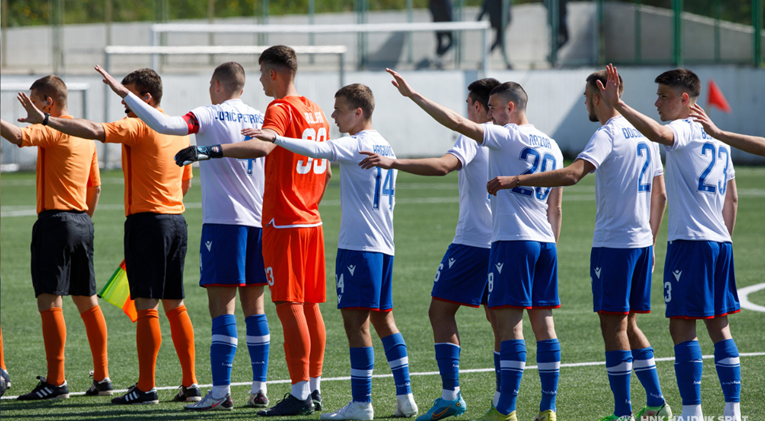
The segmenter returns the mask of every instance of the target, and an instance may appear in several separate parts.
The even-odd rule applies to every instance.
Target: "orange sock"
[[[47,363],[47,369],[46,382],[57,387],[65,382],[65,356],[66,328],[62,309],[54,307],[44,311],[41,311],[43,336]]]
[[[183,386],[188,387],[197,382],[195,374],[195,338],[192,324],[185,306],[182,305],[166,313],[170,324],[173,343],[181,365],[183,373],[183,378],[182,382]]]
[[[4,358],[3,343],[2,334],[2,330],[0,326],[0,369],[5,370],[6,370],[7,372]]]
[[[309,375],[313,378],[318,377],[322,375],[323,362],[326,343],[326,334],[324,321],[318,303],[308,303],[303,306],[310,337]]]
[[[302,303],[285,303],[276,306],[277,314],[282,324],[284,337],[284,345],[286,361],[292,384],[309,380],[309,371],[310,337]]]
[[[136,331],[136,342],[138,354],[139,372],[139,379],[137,385],[140,391],[147,392],[154,388],[155,384],[155,370],[157,357],[162,340],[158,314],[158,310],[148,309],[137,311],[138,317]]]
[[[107,340],[107,326],[102,312],[98,304],[90,309],[80,314],[86,327],[86,331],[93,359],[94,369],[93,377],[95,381],[100,381],[109,376],[108,367]]]

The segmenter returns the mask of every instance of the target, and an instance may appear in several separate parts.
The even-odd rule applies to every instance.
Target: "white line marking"
[[[748,296],[749,294],[765,289],[765,283],[760,283],[762,284],[758,284],[738,289],[739,301],[741,307],[749,310],[761,312],[765,312],[765,307],[755,304],[749,301]]]
[[[600,366],[605,365],[604,361],[591,362],[569,363],[559,365],[561,368],[570,367]],[[460,370],[460,373],[471,373],[494,372],[495,368],[483,368],[481,369],[470,369]],[[333,381],[351,381],[351,376],[344,376],[342,377],[322,378],[322,382]],[[410,376],[428,376],[439,375],[440,373],[436,371],[426,372],[410,373]],[[752,353],[740,353],[740,357],[752,357],[765,356],[765,352],[756,352]],[[269,384],[287,384],[291,383],[291,379],[284,379],[282,380],[272,380],[266,382]],[[665,357],[663,358],[655,358],[655,362],[674,361],[675,357]],[[166,386],[164,387],[156,387],[157,390],[175,390],[180,386]],[[251,382],[238,382],[230,384],[232,386],[251,386]],[[393,377],[392,374],[377,374],[372,376],[374,378],[388,378]],[[1,400],[12,399],[16,399],[18,396],[2,396]],[[77,396],[84,395],[84,392],[70,392],[70,395]],[[213,384],[200,384],[199,388],[210,388]],[[535,365],[525,367],[526,370],[534,370],[539,367]],[[127,392],[126,388],[118,390],[114,390],[114,394]],[[702,359],[713,359],[715,355],[704,355]]]

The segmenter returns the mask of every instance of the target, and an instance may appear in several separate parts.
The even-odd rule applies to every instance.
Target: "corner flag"
[[[129,316],[132,322],[136,322],[137,318],[137,312],[134,301],[130,297],[129,285],[125,268],[125,262],[124,259],[106,284],[99,293],[98,296],[108,302],[122,309],[124,313]]]
[[[710,78],[708,87],[709,91],[707,101],[707,106],[715,106],[726,113],[730,113],[731,109],[727,101],[723,95],[719,88],[714,81]]]

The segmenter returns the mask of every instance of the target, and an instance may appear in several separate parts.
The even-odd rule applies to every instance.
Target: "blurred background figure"
[[[433,18],[433,22],[453,22],[452,4],[451,0],[429,0],[429,9]],[[436,56],[434,63],[437,68],[441,69],[443,65],[441,57],[453,46],[453,35],[451,31],[437,31],[436,34],[437,41]]]
[[[495,39],[489,50],[493,52],[499,45],[505,65],[508,69],[512,68],[505,47],[505,29],[509,26],[512,17],[511,10],[511,0],[484,0],[480,13],[477,19],[478,21],[482,20],[485,15],[488,15],[489,21],[495,32]]]
[[[554,3],[557,3],[557,13],[558,17],[557,28],[557,49],[559,49],[569,41],[569,34],[567,22],[567,4],[568,0],[557,0],[557,2],[550,0],[544,0],[544,4],[548,11],[548,21],[551,27],[555,27],[553,19]]]

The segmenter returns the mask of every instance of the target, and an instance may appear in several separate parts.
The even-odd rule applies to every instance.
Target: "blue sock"
[[[351,376],[352,398],[354,402],[371,402],[371,393],[372,377],[374,365],[374,352],[372,347],[364,347],[360,348],[350,348],[351,370]]]
[[[501,413],[505,415],[509,414],[515,410],[517,397],[526,361],[526,350],[525,341],[521,339],[519,340],[509,340],[501,342],[500,362],[502,377],[500,395],[496,408]]]
[[[231,371],[238,343],[237,334],[237,326],[235,316],[230,314],[225,314],[212,319],[212,340],[210,351],[213,385],[216,386],[228,387],[230,385]],[[222,396],[213,396],[219,398]]]
[[[539,341],[537,343],[537,361],[539,374],[541,383],[542,397],[540,404],[540,412],[547,410],[556,410],[555,404],[559,379],[559,373],[561,357],[561,350],[559,340],[555,339]]]
[[[630,379],[632,368],[632,361],[633,359],[631,351],[616,350],[616,351],[606,351],[606,365],[610,386],[614,396],[614,401],[615,405],[614,414],[619,416],[631,415],[632,411],[630,397]]]
[[[726,403],[731,402],[740,402],[741,382],[741,376],[738,350],[733,339],[729,339],[718,342],[714,346],[715,349],[714,354],[716,368]]]
[[[501,383],[501,373],[500,352],[494,351],[494,362],[496,382],[496,387],[495,391],[500,393],[501,387],[500,389]]]
[[[264,314],[257,314],[245,318],[247,334],[247,345],[249,352],[252,366],[253,376],[253,381],[267,382],[267,375],[269,358],[270,340],[270,332],[266,315]]]
[[[396,386],[396,392],[397,396],[411,393],[409,369],[407,350],[403,337],[399,332],[388,336],[381,339],[382,341],[386,356],[392,372]]]
[[[683,406],[696,405],[701,405],[700,393],[703,365],[701,349],[698,340],[681,342],[674,347],[675,353],[675,364],[674,366],[679,390],[682,400]]]
[[[449,343],[437,343],[435,346],[435,353],[440,375],[442,380],[442,388],[447,391],[451,391],[455,393],[459,391],[459,376],[460,346]]]
[[[647,406],[656,407],[660,406],[664,404],[664,398],[662,393],[654,358],[654,353],[652,347],[641,349],[634,349],[631,351],[633,358],[633,367],[634,371],[646,392],[647,400]]]

